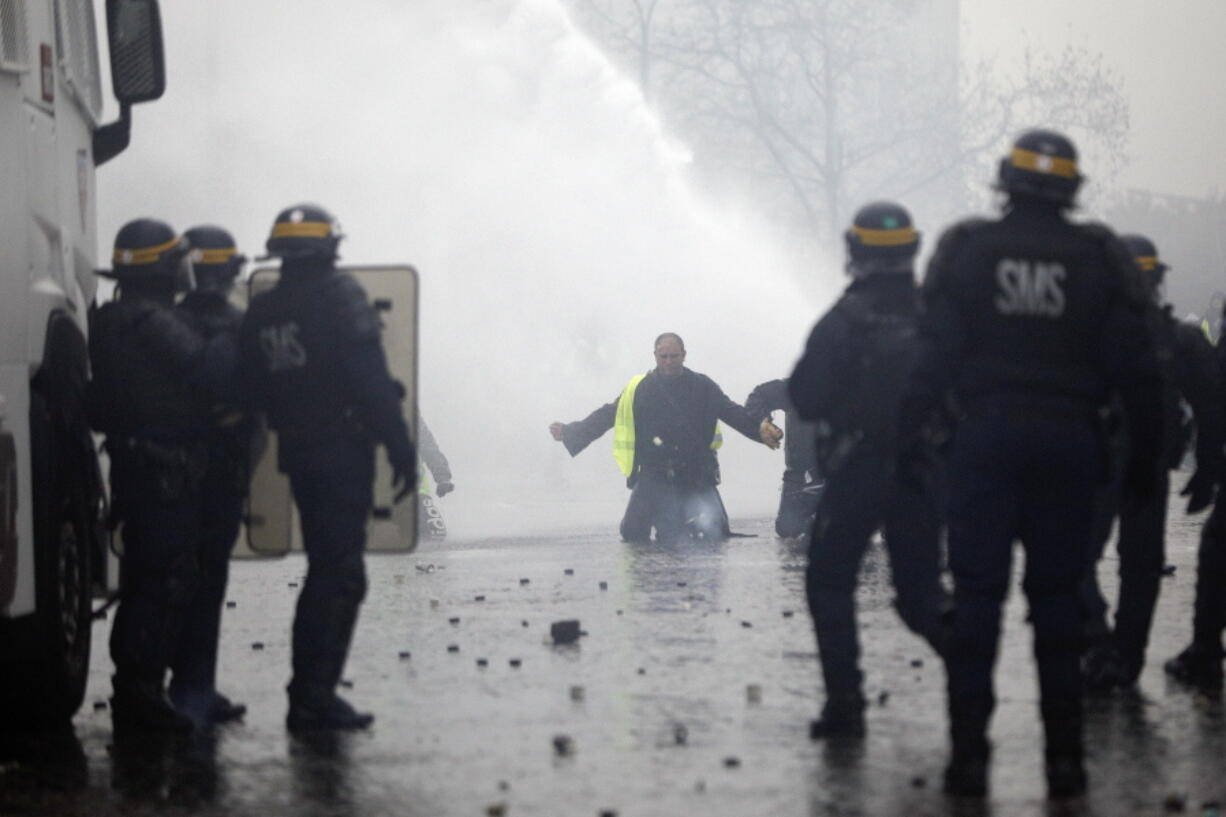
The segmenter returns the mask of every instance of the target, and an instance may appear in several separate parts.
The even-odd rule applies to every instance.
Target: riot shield
[[[361,284],[381,319],[384,348],[391,374],[404,388],[403,413],[412,437],[416,436],[417,309],[418,287],[416,270],[407,266],[345,266],[338,269],[351,275]],[[262,454],[253,466],[245,519],[247,548],[254,556],[279,556],[291,550],[302,550],[301,534],[293,504],[288,478],[277,469],[277,434],[270,433]],[[417,545],[417,501],[412,490],[399,502],[393,502],[392,473],[381,451],[377,457],[373,507],[367,525],[367,550],[378,552],[411,552]],[[280,276],[277,268],[260,268],[250,276],[248,290],[251,298],[272,287]],[[236,548],[236,556],[246,555]]]

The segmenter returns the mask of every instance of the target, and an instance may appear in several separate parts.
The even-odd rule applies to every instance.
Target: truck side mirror
[[[160,98],[165,91],[165,67],[160,12],[157,0],[107,0],[106,9],[113,93],[122,108]]]

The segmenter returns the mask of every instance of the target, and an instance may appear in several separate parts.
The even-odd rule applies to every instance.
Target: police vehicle
[[[121,153],[129,143],[132,105],[161,97],[165,85],[160,13],[157,0],[101,0],[97,10],[93,0],[0,0],[0,205],[0,730],[50,725],[70,719],[83,699],[88,667],[93,598],[114,588],[113,560],[108,559],[105,494],[95,446],[86,421],[83,396],[88,373],[87,324],[95,289],[96,227],[95,168]],[[121,112],[116,122],[104,123],[96,11],[104,11],[113,91]]]

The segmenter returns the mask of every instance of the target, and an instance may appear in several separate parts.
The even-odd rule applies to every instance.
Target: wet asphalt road
[[[234,562],[221,652],[221,689],[251,707],[245,722],[191,739],[167,742],[113,734],[103,702],[109,694],[108,621],[98,622],[87,701],[69,731],[56,735],[8,736],[0,772],[0,815],[530,815],[1036,815],[1212,815],[1209,803],[1226,801],[1226,722],[1221,705],[1165,681],[1160,662],[1182,647],[1189,634],[1196,537],[1201,519],[1172,521],[1167,558],[1177,569],[1165,582],[1140,693],[1091,701],[1088,722],[1090,795],[1056,806],[1045,802],[1035,684],[1023,600],[1012,593],[1000,666],[991,798],[985,803],[955,801],[939,792],[946,747],[942,668],[927,647],[903,630],[892,610],[887,567],[874,547],[859,597],[867,676],[869,738],[861,742],[812,743],[806,727],[820,705],[817,661],[803,594],[803,552],[772,537],[770,520],[742,520],[736,528],[757,536],[678,551],[619,543],[613,519],[598,532],[424,545],[416,555],[369,557],[370,590],[346,674],[353,686],[343,693],[379,717],[371,732],[306,741],[289,738],[283,727],[291,616],[304,561]],[[575,646],[555,647],[548,642],[551,621],[578,618],[587,634]],[[1102,570],[1113,594],[1114,558]]]

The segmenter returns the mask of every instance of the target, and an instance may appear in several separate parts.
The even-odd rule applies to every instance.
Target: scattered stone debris
[[[553,736],[553,745],[556,755],[564,757],[572,755],[574,751],[574,744],[573,740],[570,736],[563,734]]]
[[[740,623],[743,628],[752,628],[752,625],[753,626],[751,622],[746,620],[742,620]]]
[[[258,651],[263,650],[265,646],[263,642],[258,641],[251,643],[251,648]]]
[[[346,689],[351,689],[354,685],[354,681],[347,679],[343,679],[339,681],[339,686]]]
[[[677,584],[678,587],[686,587],[688,584],[688,582],[682,581],[678,581]]]
[[[450,653],[459,653],[460,649],[459,645],[455,644],[449,644],[446,650]]]
[[[585,690],[583,686],[579,685],[572,685],[569,691],[570,697],[572,701],[580,702],[585,699]]]
[[[882,691],[878,696],[877,701],[879,706],[885,706],[890,698],[890,691]]]
[[[289,588],[296,588],[300,585],[299,584],[298,582],[289,582],[288,585]]]
[[[761,703],[762,697],[762,689],[761,685],[756,683],[747,685],[746,690],[746,698],[748,703],[753,704],[757,704]]]
[[[526,586],[530,584],[530,578],[520,578],[518,583],[522,586]]]
[[[93,702],[93,708],[95,711],[99,711],[107,709],[108,703],[104,700],[97,700]]]
[[[411,658],[411,652],[407,650],[401,650],[398,655],[399,659],[404,660]]]
[[[457,616],[449,618],[449,623],[453,625],[458,625],[461,621],[460,617]]]
[[[1162,574],[1165,577],[1171,577],[1175,576],[1177,568],[1175,564],[1167,564],[1163,567]]]
[[[723,763],[725,767],[731,769],[741,767],[741,760],[735,756],[729,756],[724,759]]]
[[[436,609],[439,605],[439,601],[436,599],[430,599],[429,604],[431,609]]]
[[[226,601],[225,605],[227,609],[233,609],[237,607],[237,601]]]
[[[605,592],[608,588],[608,584],[607,581],[599,581],[599,589]]]
[[[910,666],[914,668],[918,668],[922,667],[924,663],[922,659],[914,659],[910,661]]]
[[[477,666],[480,668],[484,668],[488,666],[488,660],[485,658],[478,658],[476,661]]]
[[[618,812],[613,809],[602,809],[599,813],[598,817],[618,817]]]
[[[486,811],[487,817],[505,817],[507,810],[507,805],[504,803],[496,803],[487,806]]]
[[[783,610],[781,615],[785,618],[792,618],[794,615],[794,611],[790,610]]]
[[[484,602],[487,596],[483,595],[477,595],[473,598],[475,602]]]
[[[529,622],[526,620],[521,620],[521,625],[524,629],[525,628],[529,627]]]
[[[646,669],[640,666],[637,670],[637,674],[640,675],[645,675],[646,673]]]
[[[511,668],[519,668],[522,664],[522,660],[518,658],[513,658],[508,661]]]
[[[497,785],[499,790],[504,792],[510,790],[510,785],[508,781],[504,780],[500,780]]]
[[[622,613],[625,612],[621,609],[617,609],[616,611],[616,615],[620,616],[624,614]]]
[[[582,632],[580,628],[580,621],[576,619],[555,621],[551,625],[550,634],[554,644],[568,644],[573,643],[578,640]]]
[[[673,728],[673,733],[674,743],[677,745],[686,745],[688,741],[688,729],[684,723],[676,723]]]
[[[575,574],[573,568],[565,568],[564,571],[564,575],[570,576]]]

